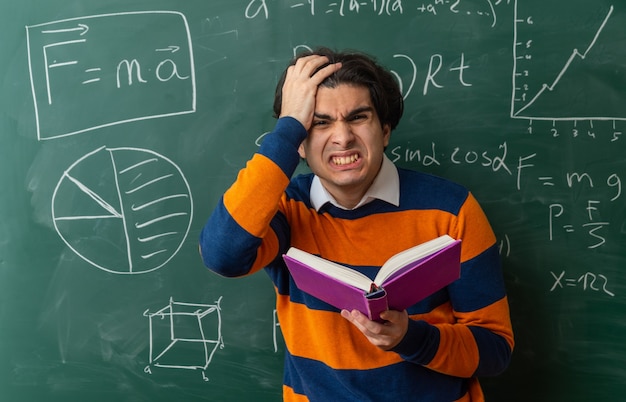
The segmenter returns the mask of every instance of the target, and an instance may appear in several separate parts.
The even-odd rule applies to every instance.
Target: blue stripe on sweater
[[[208,224],[203,227],[200,236],[200,242],[201,252],[205,265],[217,273],[224,276],[231,277],[243,276],[249,272],[254,262],[256,251],[262,241],[244,230],[231,216],[224,205],[223,196],[209,219]],[[247,252],[242,252],[242,244],[247,250]],[[242,256],[248,256],[246,261],[242,261]],[[211,230],[219,230],[219,233],[215,233]],[[224,233],[229,233],[225,237]]]
[[[467,381],[461,378],[440,374],[416,364],[401,362],[384,368],[365,370],[334,370],[319,362],[304,358],[293,356],[287,353],[285,360],[285,376],[284,383],[298,393],[307,395],[310,401],[357,402],[383,402],[388,401],[399,402],[430,402],[453,401],[462,397],[467,391]]]
[[[490,262],[500,261],[498,246],[495,244],[482,253],[461,265],[461,276],[462,280],[456,281],[449,286],[452,295],[452,302],[455,310],[461,312],[471,312],[485,307],[501,299],[506,295],[505,286],[500,266],[500,263],[495,264]]]

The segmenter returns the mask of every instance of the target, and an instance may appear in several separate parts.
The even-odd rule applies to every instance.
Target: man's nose
[[[351,126],[348,122],[342,121],[337,121],[333,127],[332,138],[332,142],[345,148],[353,142],[355,137]]]

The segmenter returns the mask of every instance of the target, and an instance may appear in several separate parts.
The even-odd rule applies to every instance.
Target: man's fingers
[[[322,81],[341,67],[341,63],[329,63],[328,57],[319,55],[311,55],[300,58],[296,61],[295,65],[291,66],[293,74],[305,79],[313,79],[312,84],[319,85]]]
[[[316,69],[329,62],[328,57],[319,55],[310,55],[298,59],[294,65],[294,72],[301,74],[305,76],[310,77],[314,74]]]
[[[341,63],[332,63],[325,66],[315,73],[311,78],[311,79],[315,81],[318,86],[323,80],[324,80],[335,72],[341,68]]]

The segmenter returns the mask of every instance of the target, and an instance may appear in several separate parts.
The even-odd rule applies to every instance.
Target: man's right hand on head
[[[286,77],[282,89],[281,117],[289,116],[298,120],[308,131],[312,124],[315,107],[316,96],[318,87],[326,78],[341,68],[341,63],[336,63],[328,64],[329,60],[326,56],[314,55],[303,57],[297,60],[295,64],[288,67]]]

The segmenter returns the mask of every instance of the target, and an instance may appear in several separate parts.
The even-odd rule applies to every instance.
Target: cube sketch
[[[218,347],[222,349],[224,345],[221,333],[221,318],[220,297],[213,305],[176,302],[171,299],[168,305],[153,313],[144,313],[149,319],[150,352],[149,365],[145,371],[150,373],[149,366],[179,369],[206,370],[210,363]]]

